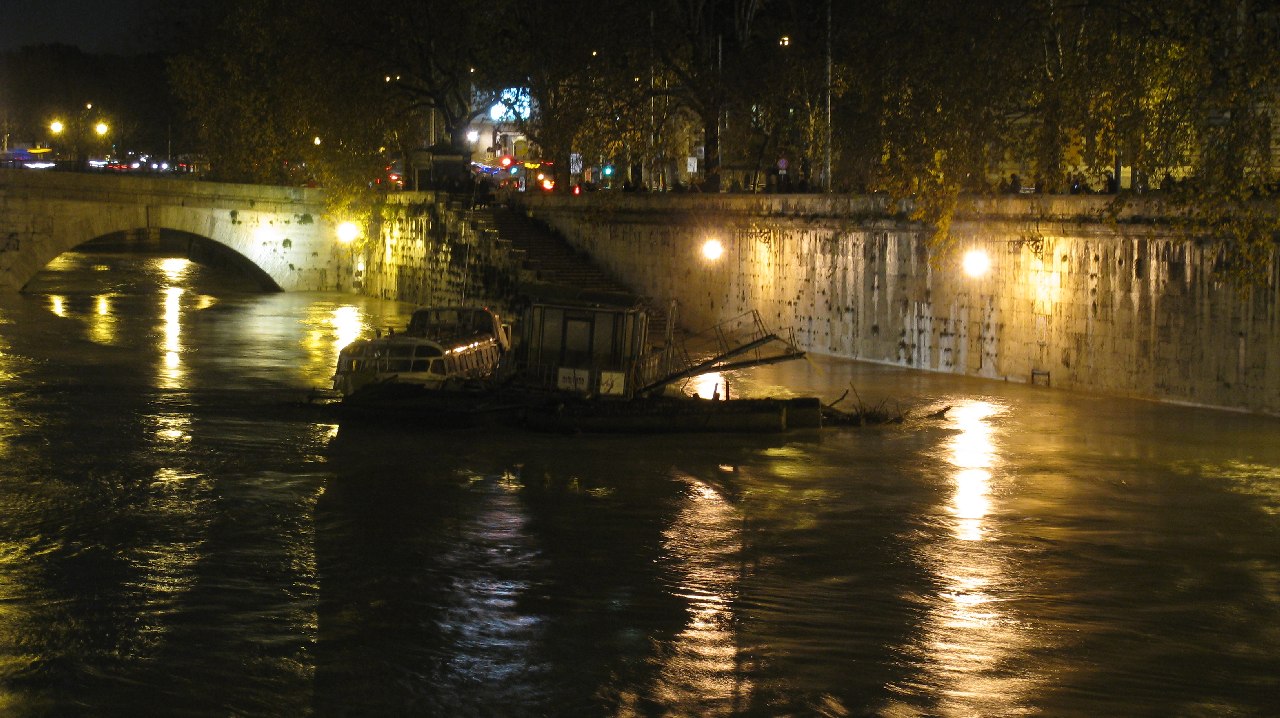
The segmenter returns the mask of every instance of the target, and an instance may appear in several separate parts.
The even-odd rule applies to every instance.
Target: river
[[[410,305],[340,294],[263,294],[235,276],[173,258],[71,253],[58,258],[20,295],[0,297],[0,713],[9,716],[1273,716],[1280,707],[1280,420],[1230,412],[1086,395],[817,357],[731,376],[734,394],[841,396],[907,413],[901,425],[799,431],[785,435],[569,436],[349,424],[305,400],[310,388],[326,385],[339,346],[374,327],[404,325]]]

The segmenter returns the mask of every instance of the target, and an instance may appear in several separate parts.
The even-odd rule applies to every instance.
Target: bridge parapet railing
[[[323,212],[324,200],[323,189],[212,182],[163,177],[145,177],[92,173],[55,172],[5,168],[0,170],[0,195],[12,198],[37,198],[43,200],[106,202],[192,206],[246,210],[275,211],[282,207],[294,208],[305,205],[311,213]]]

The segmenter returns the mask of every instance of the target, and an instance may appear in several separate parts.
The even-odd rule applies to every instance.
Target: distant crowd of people
[[[1068,174],[1066,194],[1116,194],[1121,188],[1114,173],[1109,170],[1104,173],[1098,187],[1093,185],[1083,172]],[[1017,173],[1012,173],[1007,182],[1001,185],[1000,192],[1007,194],[1059,194],[1063,192],[1036,179],[1029,183],[1025,182]],[[1157,185],[1151,185],[1147,174],[1139,171],[1133,171],[1131,185],[1127,188],[1139,193],[1153,191],[1170,191],[1176,189],[1180,182],[1167,172]]]

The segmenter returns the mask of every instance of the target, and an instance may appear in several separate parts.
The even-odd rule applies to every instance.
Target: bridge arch
[[[349,268],[344,266],[334,229],[324,217],[323,193],[312,189],[201,182],[162,178],[0,169],[0,291],[17,291],[57,256],[98,238],[133,232],[169,234],[184,237],[207,257],[251,266],[275,288],[290,291],[341,289]]]
[[[101,251],[126,254],[180,256],[200,264],[229,270],[244,277],[263,291],[269,292],[282,290],[275,280],[259,266],[235,250],[206,237],[181,231],[162,228],[138,229],[95,237],[67,251]]]

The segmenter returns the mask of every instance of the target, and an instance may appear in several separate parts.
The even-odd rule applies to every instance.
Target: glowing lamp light
[[[984,251],[975,249],[968,252],[964,255],[962,263],[963,270],[965,274],[971,277],[980,277],[985,275],[990,268],[990,258]]]
[[[466,137],[468,142],[473,143],[477,142],[479,138],[479,134],[478,131],[472,130],[467,133]]]
[[[724,248],[721,242],[716,239],[709,239],[702,245],[702,254],[707,260],[712,261],[718,260],[724,254]]]
[[[554,190],[555,183],[553,179],[549,178],[542,179],[541,185],[544,190],[549,191]]]
[[[357,225],[349,220],[338,225],[337,230],[338,241],[344,244],[349,244],[355,240],[359,235],[360,231]]]
[[[104,122],[99,122],[95,124],[94,129],[95,133],[100,136],[105,136],[109,130],[109,126]]]
[[[55,120],[50,123],[49,128],[51,132],[55,134],[59,134],[63,132],[65,128],[64,123],[58,120]]]
[[[313,139],[313,144],[317,146],[321,145],[322,144],[322,140],[319,136],[315,136]]]

